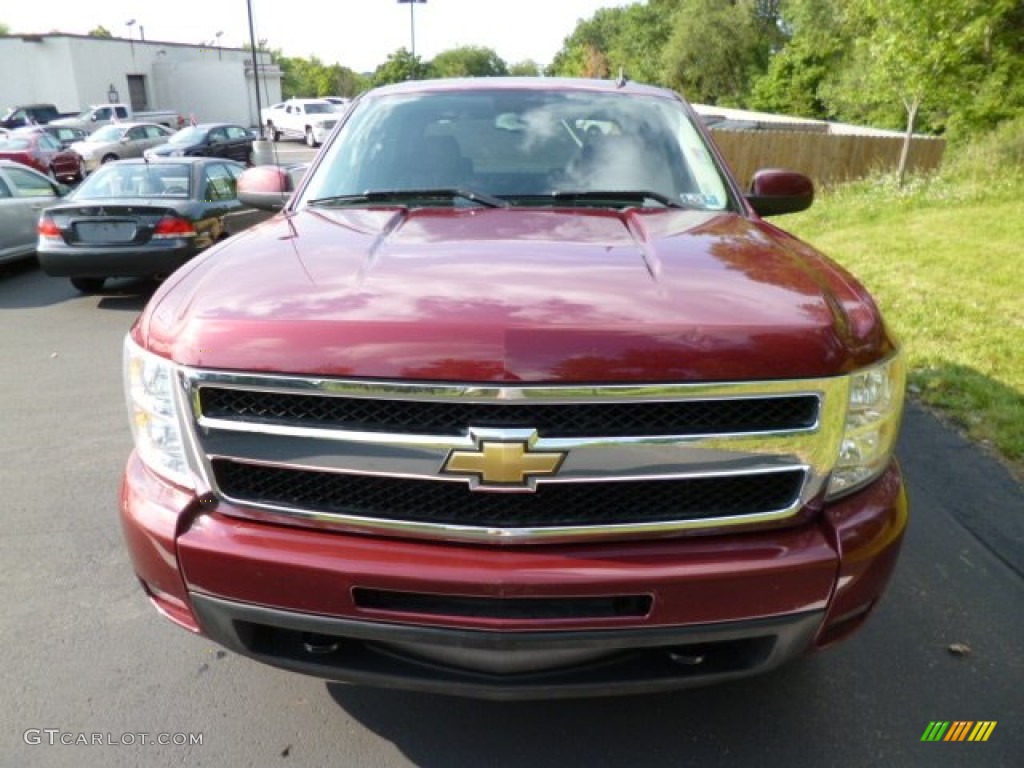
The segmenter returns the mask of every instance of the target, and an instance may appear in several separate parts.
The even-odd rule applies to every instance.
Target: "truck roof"
[[[676,92],[663,88],[636,83],[629,81],[547,77],[495,77],[493,78],[454,78],[430,80],[408,81],[380,87],[374,90],[373,94],[388,94],[419,93],[427,91],[504,90],[535,89],[539,91],[564,90],[582,90],[604,92],[618,92],[656,96],[678,100],[682,99]]]

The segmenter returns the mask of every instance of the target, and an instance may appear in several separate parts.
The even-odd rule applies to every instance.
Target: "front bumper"
[[[636,542],[509,548],[399,540],[276,526],[224,516],[221,508],[157,480],[133,455],[122,486],[121,517],[136,572],[157,608],[179,625],[204,634],[239,653],[273,665],[340,681],[491,698],[527,698],[644,692],[716,682],[770,670],[810,648],[825,646],[856,629],[879,599],[891,575],[907,521],[907,503],[896,465],[871,486],[826,508],[812,523],[785,529]],[[567,612],[529,616],[520,611],[461,610],[460,605],[506,606],[625,598],[643,596],[645,608],[625,615]],[[359,599],[369,593],[412,597],[389,604]]]
[[[312,131],[315,141],[321,144],[325,142],[333,130],[334,125],[332,124],[329,128],[322,125],[316,125],[312,126]]]

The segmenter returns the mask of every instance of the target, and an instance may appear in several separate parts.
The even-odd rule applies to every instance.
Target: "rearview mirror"
[[[753,209],[761,216],[770,216],[798,212],[810,207],[814,198],[814,189],[812,179],[801,173],[778,169],[762,169],[755,173],[751,182],[750,190],[745,197]]]
[[[258,209],[277,212],[282,209],[295,189],[292,178],[286,169],[271,165],[253,167],[244,171],[239,177],[237,185],[238,197],[241,202]]]

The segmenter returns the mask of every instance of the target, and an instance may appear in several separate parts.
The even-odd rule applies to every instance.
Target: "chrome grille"
[[[738,476],[707,477],[659,480],[540,485],[535,493],[477,493],[462,483],[307,471],[215,460],[212,465],[218,486],[227,497],[276,506],[367,518],[395,519],[454,526],[549,528],[563,526],[606,526],[696,520],[785,509],[798,498],[804,479],[804,471],[794,470]]]
[[[500,404],[387,400],[295,394],[206,387],[200,391],[200,412],[210,418],[376,432],[446,435],[465,435],[468,424],[476,427],[534,429],[542,437],[601,437],[727,434],[735,433],[809,429],[816,424],[820,400],[813,395],[709,400],[630,403],[552,403]]]
[[[365,533],[503,544],[665,536],[732,526],[785,525],[822,491],[836,457],[843,428],[848,381],[845,377],[808,380],[685,385],[596,386],[500,386],[358,381],[265,375],[245,375],[184,369],[180,374],[193,466],[228,514]],[[555,474],[532,478],[520,487],[483,487],[472,478],[442,472],[452,452],[475,452],[483,439],[528,444],[527,451],[565,454]]]

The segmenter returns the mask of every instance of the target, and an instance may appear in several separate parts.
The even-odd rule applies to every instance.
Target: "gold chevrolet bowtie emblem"
[[[530,440],[509,441],[505,440],[478,439],[477,450],[452,450],[442,468],[443,473],[476,476],[478,487],[530,487],[532,478],[556,473],[566,456],[566,452],[530,452]]]

